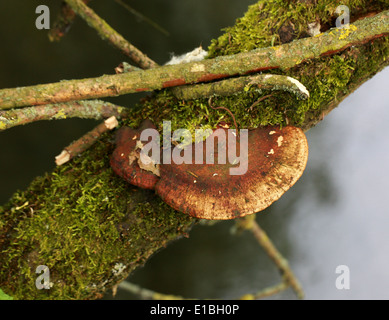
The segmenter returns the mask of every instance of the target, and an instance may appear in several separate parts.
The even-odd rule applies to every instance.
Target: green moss
[[[2,261],[0,277],[1,288],[15,298],[32,299],[56,298],[75,299],[89,298],[102,291],[102,284],[109,286],[126,276],[131,270],[131,266],[138,262],[185,231],[191,223],[190,218],[173,210],[150,192],[131,187],[121,179],[115,176],[109,166],[107,154],[112,148],[107,136],[82,157],[40,178],[35,179],[27,191],[16,193],[11,200],[12,205],[0,209],[1,230],[5,231],[0,238],[0,261]],[[49,266],[53,287],[49,290],[37,290],[34,285],[38,275],[34,272],[39,264]],[[127,266],[122,274],[114,274],[116,266]]]
[[[308,24],[313,22],[320,21],[322,32],[330,28],[335,26],[335,20],[338,16],[335,11],[340,4],[339,1],[329,0],[331,1],[302,1],[262,0],[250,6],[245,16],[237,20],[234,26],[223,29],[224,33],[217,39],[213,40],[209,50],[209,57],[211,58],[216,56],[234,54],[240,52],[249,51],[256,48],[273,46],[288,42],[296,38],[308,37]],[[347,0],[340,3],[349,7],[351,19],[367,12],[386,9],[389,1]]]

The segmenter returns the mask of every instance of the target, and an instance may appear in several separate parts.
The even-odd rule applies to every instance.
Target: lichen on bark
[[[109,157],[113,149],[112,134],[106,133],[98,143],[81,156],[45,175],[34,180],[26,191],[16,192],[10,201],[0,208],[0,287],[5,293],[18,299],[87,299],[99,297],[104,291],[123,279],[133,270],[144,263],[150,255],[173,240],[185,235],[189,231],[195,220],[168,207],[152,192],[130,186],[115,175],[109,165]],[[311,94],[309,100],[299,100],[289,92],[251,89],[231,96],[214,98],[214,105],[222,106],[231,110],[241,128],[254,128],[265,125],[281,125],[292,124],[307,129],[313,126],[345,97],[361,84],[388,64],[389,41],[385,36],[365,44],[356,46],[335,54],[308,61],[287,70],[273,70],[265,72],[292,76],[305,85]],[[336,1],[260,1],[249,7],[248,13],[209,46],[210,57],[240,52],[275,45],[308,35],[308,23],[319,20],[325,30],[334,22]],[[179,100],[166,88],[143,100],[121,124],[137,127],[143,119],[150,118],[161,130],[163,120],[171,120],[173,129],[186,128],[193,132],[198,128],[213,128],[221,121],[231,122],[229,113],[221,109],[213,110],[208,105],[208,99]],[[371,12],[378,12],[389,8],[387,1],[359,1],[344,1],[350,7],[352,16],[360,17]],[[50,290],[39,290],[35,289],[36,267],[42,264],[50,268],[53,286]],[[254,106],[253,104],[269,93],[273,94]]]

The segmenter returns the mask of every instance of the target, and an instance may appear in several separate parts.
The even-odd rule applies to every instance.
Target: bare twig
[[[77,117],[78,118],[99,120],[108,118],[112,116],[119,118],[126,117],[129,113],[129,109],[124,107],[118,106],[108,102],[97,100],[91,100],[85,101],[82,100],[74,102],[62,103],[50,105],[45,105],[9,110],[0,110],[0,131],[6,130],[15,126],[23,125],[34,122],[44,120],[57,120]]]
[[[256,49],[252,51],[195,62],[164,66],[150,70],[137,71],[88,79],[63,81],[57,83],[0,90],[0,109],[5,109],[29,105],[36,105],[54,103],[76,100],[114,96],[143,91],[151,91],[183,85],[209,81],[266,70],[278,68],[287,69],[300,64],[304,61],[339,52],[351,46],[363,44],[376,38],[384,36],[389,33],[389,11],[384,11],[377,15],[356,21],[354,25],[350,25],[349,33],[343,34],[341,29],[333,29],[316,37],[300,39],[289,43],[274,47]],[[78,6],[80,1],[72,0],[66,1]],[[83,7],[89,8],[82,3]]]
[[[243,296],[238,299],[242,300],[257,300],[272,296],[277,294],[289,288],[289,284],[284,281],[274,286],[266,288],[254,294],[248,294]]]
[[[246,229],[251,231],[258,242],[263,248],[267,254],[276,265],[279,269],[283,276],[283,281],[293,289],[299,299],[301,299],[305,296],[302,288],[298,280],[295,276],[293,272],[290,268],[288,262],[281,254],[274,245],[263,229],[259,225],[255,220],[256,216],[255,215],[251,215],[243,218],[240,222],[240,226]]]
[[[237,135],[239,135],[239,132],[237,123],[234,115],[228,108],[224,107],[213,107],[212,104],[213,97],[210,97],[208,101],[208,105],[213,109],[216,110],[220,109],[224,110],[228,112],[232,118],[234,123]]]
[[[81,0],[65,0],[70,7],[80,16],[88,23],[88,25],[95,29],[101,37],[103,39],[108,41],[117,48],[121,50],[125,54],[129,57],[139,66],[144,69],[152,68],[158,66],[155,62],[148,57],[138,49],[127,41],[124,37],[117,32],[101,18],[90,8]]]
[[[160,293],[147,289],[141,287],[135,284],[131,283],[127,281],[122,281],[118,286],[119,288],[138,296],[142,299],[149,300],[197,300],[195,299],[190,299],[175,295],[166,294]]]
[[[116,74],[131,72],[136,71],[142,70],[138,68],[134,66],[133,66],[126,62],[121,62],[115,69]]]
[[[56,164],[59,166],[67,162],[71,159],[80,154],[86,150],[96,142],[102,134],[117,127],[118,123],[116,117],[112,116],[99,125],[79,139],[64,149],[55,159]]]
[[[250,111],[261,102],[266,99],[272,96],[272,94],[267,95],[263,96],[256,101],[248,108]]]
[[[146,289],[140,286],[130,282],[126,281],[122,281],[118,286],[119,288],[135,295],[142,299],[149,300],[198,300],[198,298],[186,298],[181,296],[161,293],[152,290]],[[252,294],[248,294],[241,296],[233,300],[256,300],[265,298],[279,293],[288,288],[289,286],[287,283],[283,282],[279,284],[262,290],[256,293]]]

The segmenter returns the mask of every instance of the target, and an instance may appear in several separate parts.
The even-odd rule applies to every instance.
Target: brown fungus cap
[[[195,217],[203,219],[217,219],[221,220],[237,218],[263,210],[281,197],[301,176],[305,168],[308,156],[308,145],[305,135],[301,129],[290,126],[281,129],[277,127],[266,127],[248,131],[248,145],[244,145],[248,150],[246,158],[237,163],[228,158],[225,164],[218,164],[218,153],[228,153],[228,149],[234,147],[239,155],[240,145],[238,136],[236,146],[229,137],[219,150],[219,145],[215,139],[214,149],[210,151],[205,146],[207,141],[201,142],[203,146],[203,159],[209,156],[209,152],[214,152],[215,164],[195,164],[195,152],[192,151],[192,164],[161,164],[160,169],[161,178],[155,186],[156,193],[168,204],[177,210]],[[230,169],[247,166],[247,171],[240,175],[231,175]],[[213,139],[218,130],[225,130],[228,137],[227,129],[218,129],[205,140]],[[196,145],[189,146],[194,150]]]
[[[159,168],[153,165],[149,167],[143,166],[141,161],[139,160],[140,150],[143,144],[139,141],[142,130],[149,128],[153,129],[157,128],[148,120],[145,120],[137,130],[127,127],[122,127],[117,131],[115,141],[116,147],[112,155],[111,154],[110,164],[115,173],[131,184],[146,189],[153,189],[159,178]]]

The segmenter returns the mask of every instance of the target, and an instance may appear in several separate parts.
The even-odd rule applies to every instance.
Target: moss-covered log
[[[109,165],[109,157],[113,150],[112,135],[108,132],[98,143],[80,157],[42,177],[35,179],[26,191],[16,193],[9,202],[0,209],[0,288],[6,293],[16,298],[84,299],[99,297],[104,291],[123,279],[133,270],[170,241],[187,234],[195,220],[171,209],[152,192],[131,187],[114,175]],[[214,98],[214,104],[228,108],[234,115],[241,128],[253,128],[263,125],[284,125],[289,123],[308,129],[317,123],[345,97],[389,63],[389,40],[386,35],[376,39],[305,61],[289,69],[274,69],[270,72],[292,77],[304,84],[310,93],[310,99],[298,100],[291,92],[282,91],[272,92],[271,97],[254,104],[271,91],[254,88],[229,96]],[[210,57],[248,51],[258,48],[278,45],[309,36],[309,24],[313,22],[320,23],[322,33],[335,25],[337,1],[261,1],[249,7],[245,16],[237,20],[235,26],[226,29],[224,35],[214,41],[209,49]],[[207,99],[179,100],[169,91],[165,89],[142,101],[129,117],[122,121],[122,125],[137,126],[144,119],[149,118],[161,129],[163,119],[172,121],[172,129],[186,128],[192,131],[199,127],[214,128],[219,121],[229,121],[229,114],[222,109],[214,110],[208,107]],[[350,0],[342,3],[350,7],[352,21],[376,14],[389,9],[389,3],[385,1]],[[47,265],[50,269],[52,286],[50,290],[37,290],[35,286],[35,270],[38,265]]]

